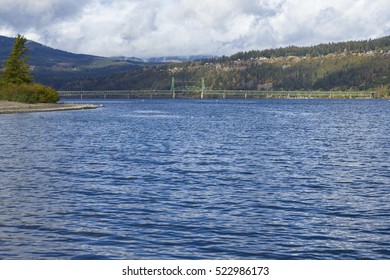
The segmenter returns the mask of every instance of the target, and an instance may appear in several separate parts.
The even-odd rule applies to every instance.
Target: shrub
[[[0,88],[0,99],[3,100],[20,102],[27,103],[55,103],[59,101],[59,96],[57,92],[53,89],[49,87],[39,84],[23,84],[19,85],[13,84],[3,84]]]
[[[38,103],[54,103],[58,102],[60,98],[57,92],[57,91],[50,87],[39,84],[33,84],[32,87],[34,92],[37,96],[37,99]]]
[[[384,98],[389,98],[390,96],[390,85],[384,85],[386,86],[381,85],[383,86],[376,88],[376,97],[381,98],[386,97]]]

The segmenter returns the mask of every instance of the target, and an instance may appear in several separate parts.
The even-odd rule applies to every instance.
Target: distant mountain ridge
[[[193,61],[197,60],[214,58],[214,56],[205,55],[191,56],[172,56],[164,57],[142,58],[121,56],[115,57],[105,57],[83,54],[77,54],[52,48],[33,41],[28,41],[26,45],[29,49],[28,55],[32,57],[29,62],[33,69],[33,74],[36,80],[40,82],[51,86],[60,89],[64,87],[69,83],[74,83],[75,80],[82,80],[97,79],[119,73],[126,73],[140,71],[145,67],[149,68],[162,63],[172,63]],[[0,69],[4,66],[4,62],[8,57],[14,43],[15,38],[0,36]]]
[[[26,45],[29,49],[28,55],[31,56],[29,63],[31,65],[42,67],[42,66],[46,67],[55,65],[57,63],[76,63],[87,64],[104,58],[92,55],[76,54],[48,47],[39,43],[32,41],[28,41]],[[14,43],[15,39],[10,37],[0,36],[0,66],[6,60]]]
[[[184,62],[188,62],[204,60],[209,59],[214,59],[218,58],[218,56],[208,55],[194,55],[190,56],[171,56],[159,57],[155,57],[144,59],[144,62],[153,63],[169,63]]]
[[[31,58],[29,62],[31,65],[43,67],[53,66],[59,63],[72,63],[84,65],[95,63],[97,61],[127,62],[146,63],[166,63],[179,62],[192,61],[215,58],[217,56],[207,55],[179,56],[168,56],[160,57],[142,58],[121,56],[115,57],[104,57],[85,54],[77,54],[49,47],[31,40],[27,42],[27,44]],[[6,37],[0,35],[0,65],[2,65],[4,61],[8,56],[11,49],[14,43],[15,38]]]
[[[129,57],[123,56],[111,57],[112,59],[124,61],[130,61],[148,63],[171,63],[184,62],[197,61],[211,59],[217,59],[218,57],[219,56],[209,55],[194,55],[192,56],[169,56],[155,57],[147,58]]]

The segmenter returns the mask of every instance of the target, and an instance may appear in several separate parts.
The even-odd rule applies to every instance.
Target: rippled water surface
[[[125,100],[121,101],[94,101],[105,106],[96,110],[65,112],[0,115],[0,259],[390,259],[390,102],[384,100]]]

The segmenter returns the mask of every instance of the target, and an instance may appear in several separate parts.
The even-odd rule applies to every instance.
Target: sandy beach
[[[86,104],[78,104],[60,103],[50,104],[46,103],[30,104],[16,102],[4,101],[0,101],[0,114],[20,113],[41,112],[62,111],[69,110],[73,110],[94,109],[100,107],[96,105]]]

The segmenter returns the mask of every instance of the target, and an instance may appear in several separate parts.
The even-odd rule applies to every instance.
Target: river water
[[[96,110],[0,115],[0,259],[390,259],[390,102],[386,100],[249,100],[136,100],[88,101],[104,106]]]

